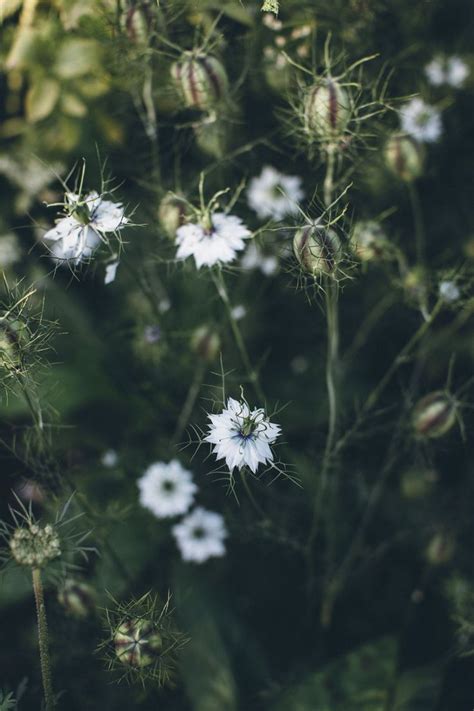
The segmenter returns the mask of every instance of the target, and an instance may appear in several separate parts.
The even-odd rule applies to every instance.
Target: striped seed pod
[[[146,0],[135,4],[125,1],[120,19],[122,28],[127,35],[130,41],[135,44],[141,46],[147,46],[149,38],[152,21],[152,12],[149,4]]]
[[[228,79],[224,66],[215,57],[201,54],[184,53],[182,57],[171,66],[171,76],[182,93],[186,107],[206,110],[212,108],[225,97],[228,86]]]
[[[143,618],[133,619],[122,622],[117,629],[114,636],[114,645],[117,658],[125,665],[137,668],[142,668],[150,665],[157,659],[161,652],[163,645],[162,637],[156,629],[151,621]]]
[[[457,408],[457,404],[453,397],[443,391],[436,391],[427,395],[420,400],[414,408],[412,421],[415,434],[419,437],[432,439],[440,437],[447,433],[453,426],[456,422]]]
[[[70,578],[68,578],[58,593],[58,601],[68,614],[79,619],[84,619],[92,613],[95,607],[95,591],[91,586],[84,582]]]
[[[336,81],[330,77],[316,82],[307,92],[304,102],[304,125],[307,133],[326,143],[333,143],[341,140],[350,118],[351,111],[349,97],[346,90]]]
[[[385,144],[384,153],[386,163],[390,170],[398,177],[405,182],[409,182],[415,179],[422,173],[424,160],[424,152],[422,146],[412,137],[402,134],[393,134]]]
[[[305,272],[314,276],[324,275],[332,275],[336,272],[338,263],[341,256],[341,243],[338,236],[333,230],[320,227],[316,225],[307,225],[297,231],[294,237],[293,244],[294,253],[301,267]]]

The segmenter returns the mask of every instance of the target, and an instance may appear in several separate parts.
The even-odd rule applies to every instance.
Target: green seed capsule
[[[449,395],[442,391],[437,391],[427,395],[420,400],[414,408],[412,421],[415,434],[420,437],[427,438],[437,438],[442,436],[448,432],[454,425],[456,421],[457,409],[456,401]]]
[[[294,237],[293,244],[294,253],[301,267],[305,272],[314,276],[318,276],[323,274],[332,275],[336,272],[341,255],[341,243],[337,235],[333,230],[320,227],[316,225],[307,225],[297,231]]]
[[[213,108],[225,97],[228,87],[228,79],[224,66],[215,57],[202,54],[185,53],[171,68],[171,75],[177,85],[180,89],[186,106],[197,109],[206,110]]]
[[[184,199],[172,194],[168,194],[160,202],[158,210],[158,215],[161,227],[168,237],[172,239],[176,238],[176,233],[179,227],[184,224],[188,211],[187,204]]]
[[[306,132],[327,143],[332,143],[341,140],[350,118],[351,111],[349,98],[346,90],[334,79],[329,78],[317,82],[309,89],[304,102],[304,120]]]
[[[192,350],[203,360],[207,362],[213,362],[221,350],[221,341],[218,333],[209,326],[205,325],[198,328],[194,332],[191,341]]]
[[[150,620],[138,618],[126,621],[119,626],[114,636],[114,643],[116,656],[123,664],[137,668],[142,668],[148,666],[153,663],[160,654],[163,646],[163,641],[161,635],[159,634]]]
[[[422,147],[416,140],[409,136],[402,134],[393,134],[388,140],[385,146],[384,155],[386,163],[390,170],[402,180],[406,182],[409,182],[415,179],[422,173],[424,160],[424,152]]]
[[[58,593],[58,601],[66,611],[70,615],[79,619],[87,618],[95,608],[95,590],[88,584],[74,579],[68,578]]]

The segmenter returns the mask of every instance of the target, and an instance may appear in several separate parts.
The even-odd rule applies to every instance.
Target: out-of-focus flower
[[[453,303],[459,299],[461,295],[460,289],[454,281],[450,280],[443,280],[439,285],[439,296],[445,301],[449,303]]]
[[[241,261],[241,265],[244,270],[251,270],[258,269],[266,276],[273,276],[278,270],[279,265],[278,258],[274,255],[265,255],[257,246],[254,242],[251,242],[244,254]]]
[[[425,142],[434,142],[438,140],[442,132],[442,125],[440,111],[436,108],[428,104],[420,98],[416,97],[404,105],[400,110],[400,114],[402,130],[416,139]]]
[[[250,182],[247,194],[248,204],[257,214],[260,219],[269,218],[278,221],[282,220],[286,215],[296,214],[298,210],[298,202],[305,196],[301,186],[302,180],[297,176],[288,176],[281,173],[272,166],[265,166],[259,176],[253,178]]]
[[[0,268],[5,269],[13,265],[21,259],[21,249],[16,234],[12,233],[7,233],[0,236]]]
[[[113,468],[118,464],[119,458],[117,451],[113,449],[110,449],[105,451],[102,455],[101,460],[102,465],[107,468]]]
[[[60,219],[55,226],[44,235],[44,240],[52,242],[51,251],[54,258],[60,262],[78,264],[83,260],[91,257],[93,253],[107,233],[115,233],[124,227],[128,222],[122,205],[102,198],[94,190],[82,199],[76,193],[67,193],[65,197],[68,215]]]
[[[170,463],[157,462],[150,465],[138,482],[140,493],[139,499],[142,506],[148,509],[158,518],[166,518],[186,513],[193,502],[197,487],[192,480],[192,474],[181,465],[179,461],[173,459]]]
[[[198,223],[189,223],[178,228],[176,235],[176,242],[178,246],[177,257],[182,260],[193,255],[197,267],[210,266],[220,263],[231,263],[235,258],[237,252],[243,250],[245,246],[244,240],[250,237],[251,233],[238,217],[221,213],[212,213],[209,218]]]
[[[434,86],[439,86],[446,84],[454,88],[460,88],[470,74],[468,65],[458,56],[444,57],[439,56],[434,58],[425,68],[425,72],[430,83]]]
[[[237,321],[243,319],[246,315],[247,312],[245,306],[241,305],[243,304],[239,304],[232,308],[231,313],[233,319]]]
[[[246,402],[228,398],[227,407],[219,414],[208,416],[211,422],[210,429],[204,440],[214,445],[213,451],[217,459],[224,459],[231,472],[236,466],[239,470],[247,465],[255,474],[260,463],[265,464],[273,462],[273,453],[270,447],[276,440],[280,432],[280,427],[270,422],[263,408],[251,410]]]
[[[104,284],[107,285],[115,281],[117,271],[119,264],[119,260],[114,261],[109,263],[105,266]]]
[[[173,527],[172,531],[182,556],[183,560],[198,563],[202,563],[212,557],[222,557],[226,552],[224,540],[227,536],[227,532],[223,518],[220,514],[198,507],[178,524]]]
[[[146,343],[151,345],[156,343],[160,340],[161,336],[161,329],[159,325],[147,325],[144,330],[144,339]]]

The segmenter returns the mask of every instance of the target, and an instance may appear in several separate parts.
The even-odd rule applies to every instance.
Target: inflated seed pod
[[[186,201],[179,196],[169,193],[161,201],[159,205],[158,212],[159,221],[162,228],[168,237],[174,239],[177,231],[180,226],[184,224],[187,215],[189,211]]]
[[[207,110],[216,106],[226,95],[228,87],[228,78],[224,67],[220,61],[213,56],[200,53],[196,54],[190,53],[184,53],[180,59],[171,66],[171,75],[182,94],[186,107]]]
[[[351,111],[348,93],[337,81],[331,78],[318,80],[308,91],[304,101],[304,124],[307,133],[326,143],[331,143],[341,140],[350,118]]]
[[[137,668],[142,668],[148,666],[154,662],[161,653],[163,645],[162,637],[150,620],[139,618],[127,620],[121,623],[117,629],[114,636],[114,644],[116,656],[123,664]]]
[[[327,275],[333,275],[337,270],[337,266],[341,257],[341,243],[335,231],[331,229],[327,229],[316,225],[307,225],[297,231],[294,237],[293,244],[294,253],[303,271],[314,276]]]
[[[409,182],[415,179],[422,173],[424,160],[424,151],[421,145],[413,137],[397,133],[391,136],[386,142],[384,150],[384,155],[386,163],[390,170],[402,180],[406,182]]]
[[[442,436],[448,432],[454,425],[456,421],[457,409],[457,404],[455,400],[449,393],[442,391],[436,391],[427,395],[418,401],[414,409],[412,420],[414,431],[417,436],[425,438],[437,438]]]
[[[91,614],[95,607],[95,590],[87,583],[71,578],[67,578],[58,593],[58,601],[68,614],[79,619],[85,618]]]

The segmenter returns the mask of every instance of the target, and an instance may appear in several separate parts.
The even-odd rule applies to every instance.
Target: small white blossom
[[[21,259],[21,251],[17,236],[13,233],[8,233],[0,236],[0,268],[4,269],[10,267]]]
[[[119,260],[108,263],[105,267],[104,285],[107,285],[115,281],[117,271],[119,264]]]
[[[170,463],[156,462],[150,465],[137,483],[140,491],[139,499],[142,506],[148,509],[158,518],[166,518],[186,513],[193,502],[197,487],[192,480],[192,474],[181,465],[179,461],[173,459]]]
[[[125,217],[123,205],[102,198],[94,191],[83,198],[73,193],[66,193],[66,206],[70,214],[58,220],[55,226],[44,235],[44,240],[53,242],[50,248],[52,255],[57,261],[66,263],[79,264],[82,260],[90,258],[103,239],[103,235],[120,230],[129,220]]]
[[[247,465],[255,474],[260,463],[266,464],[273,461],[273,453],[269,445],[274,443],[280,432],[280,427],[270,422],[266,416],[262,407],[251,411],[247,403],[229,398],[226,407],[221,414],[207,416],[211,421],[209,432],[204,440],[214,445],[213,452],[217,459],[225,459],[230,472],[236,467],[240,469]]]
[[[176,235],[176,242],[178,246],[177,255],[178,259],[185,259],[190,256],[194,257],[197,268],[205,266],[212,266],[219,263],[230,263],[235,259],[236,253],[244,249],[245,245],[244,240],[250,237],[251,233],[238,217],[221,213],[213,213],[209,218],[209,226],[202,223],[188,223],[178,228]]]
[[[435,86],[439,86],[446,84],[454,88],[458,88],[462,86],[469,74],[469,67],[459,56],[453,56],[448,58],[436,57],[425,67],[425,72],[430,83]]]
[[[442,299],[448,303],[452,303],[456,301],[461,297],[461,293],[459,288],[454,281],[444,280],[439,285],[439,294]]]
[[[118,464],[119,458],[117,451],[113,449],[109,449],[104,452],[101,458],[102,465],[108,468],[113,468]]]
[[[287,215],[297,214],[298,210],[297,203],[305,196],[301,186],[301,178],[297,176],[289,176],[282,174],[271,166],[265,166],[259,177],[254,177],[250,182],[247,193],[248,203],[260,219],[270,218],[277,221],[281,220]]]
[[[231,313],[233,319],[237,321],[243,319],[246,315],[247,312],[245,307],[241,304],[239,304],[232,308]]]
[[[249,270],[259,269],[266,276],[272,276],[278,271],[279,263],[277,257],[273,255],[264,255],[254,242],[251,242],[244,254],[241,261],[241,265],[244,270]]]
[[[202,507],[198,507],[179,523],[173,527],[172,532],[182,556],[183,560],[198,563],[202,563],[212,557],[222,557],[226,551],[224,543],[227,533],[223,517],[217,513],[206,510]]]
[[[419,141],[430,142],[435,142],[441,136],[442,130],[441,116],[439,110],[423,101],[421,98],[414,98],[400,109],[401,125],[403,131]]]

